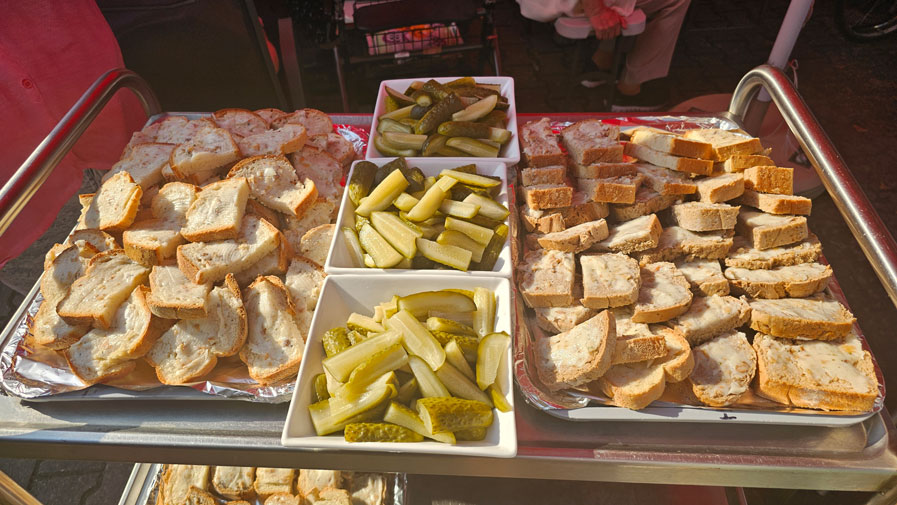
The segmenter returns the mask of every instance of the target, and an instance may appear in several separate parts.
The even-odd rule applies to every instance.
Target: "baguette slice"
[[[737,267],[751,269],[772,269],[778,267],[814,262],[821,256],[821,245],[817,237],[810,232],[807,238],[800,242],[794,244],[762,250],[754,249],[747,238],[741,237],[735,237],[733,246],[725,260],[725,264],[730,267]]]
[[[163,473],[159,490],[159,498],[157,501],[160,505],[181,504],[185,503],[189,492],[192,487],[202,490],[207,489],[209,480],[210,470],[210,466],[192,465],[166,465]]]
[[[727,296],[714,295],[706,297],[696,297],[687,311],[671,322],[671,327],[685,337],[690,345],[694,346],[702,343],[716,336],[742,326],[750,320],[751,308],[745,300]]]
[[[564,184],[566,180],[566,167],[563,165],[553,165],[553,166],[526,168],[521,169],[521,184],[525,186],[544,184]]]
[[[258,279],[247,288],[245,304],[249,328],[247,343],[240,353],[240,358],[248,367],[250,376],[262,385],[267,385],[286,379],[297,372],[302,359],[305,337],[300,330],[296,317],[296,310],[288,290],[279,278],[272,276],[266,276]]]
[[[329,253],[330,247],[335,231],[335,225],[331,224],[322,224],[306,232],[301,238],[298,253],[299,254],[313,261],[319,265],[323,266]]]
[[[879,393],[878,384],[871,355],[863,349],[861,340],[851,331],[846,337],[828,342],[782,339],[759,333],[754,336],[753,347],[758,357],[758,370],[757,393],[762,396],[787,405],[816,409],[868,411],[872,410]]]
[[[204,490],[195,487],[191,487],[186,497],[185,505],[217,505],[217,500],[216,496]]]
[[[562,141],[567,150],[572,162],[582,165],[587,165],[599,162],[622,162],[623,148],[619,141],[619,127],[605,123],[596,119],[587,119],[573,124],[563,129],[561,133]]]
[[[74,245],[82,251],[82,256],[86,256],[85,251],[92,251],[88,254],[91,256],[96,253],[119,248],[115,238],[108,233],[97,230],[74,230],[65,241],[65,245]]]
[[[690,140],[668,132],[661,132],[655,129],[638,129],[631,134],[630,142],[641,145],[655,150],[673,155],[691,158],[696,158],[708,160],[712,159],[713,155],[713,146],[706,142]]]
[[[577,185],[580,191],[586,194],[589,199],[596,202],[602,202],[624,204],[630,204],[635,203],[636,193],[644,178],[641,174],[637,174],[626,175],[602,179],[577,179]]]
[[[522,155],[529,167],[542,167],[566,164],[566,156],[557,143],[557,136],[552,132],[549,118],[543,118],[538,121],[532,121],[525,124],[520,128],[520,138]]]
[[[288,241],[283,237],[276,248],[249,267],[235,274],[235,279],[240,286],[247,286],[253,282],[260,276],[273,275],[280,276],[286,273],[293,255],[293,251]]]
[[[574,254],[551,250],[536,250],[525,253],[522,266],[518,269],[520,292],[529,307],[564,307],[572,305],[574,301],[573,295],[575,271],[575,259]]]
[[[181,234],[181,224],[172,221],[156,219],[150,219],[134,223],[129,229],[124,231],[122,235],[122,241],[125,252],[133,261],[145,266],[151,266],[160,264],[176,255],[177,247],[186,241]]]
[[[344,172],[348,170],[349,165],[354,161],[356,155],[355,146],[339,133],[331,132],[332,133],[313,135],[308,138],[309,145],[313,146],[329,154],[334,158],[342,165]]]
[[[627,162],[600,162],[587,165],[583,165],[576,163],[571,163],[570,172],[573,177],[583,179],[602,179],[627,175],[631,175],[636,173],[636,164]]]
[[[607,238],[593,246],[592,250],[629,253],[651,249],[657,246],[663,230],[659,220],[655,214],[649,214],[611,227]]]
[[[209,284],[195,284],[186,277],[176,265],[169,265],[165,266],[154,266],[149,276],[150,292],[147,302],[152,312],[158,317],[170,319],[198,319],[205,318],[207,314],[206,305],[209,293],[213,287]]]
[[[756,166],[745,169],[743,173],[745,188],[764,193],[772,193],[788,195],[793,195],[793,168],[789,167],[765,166]]]
[[[753,247],[759,250],[764,250],[796,243],[802,241],[808,237],[807,219],[802,216],[779,216],[753,211],[744,210],[739,215],[735,230],[741,235],[752,239]]]
[[[245,178],[252,192],[252,196],[268,207],[295,217],[301,217],[315,202],[317,198],[317,186],[313,180],[305,179],[300,180],[293,166],[286,157],[278,155],[254,156],[243,160],[233,167],[228,174],[228,178]]]
[[[196,199],[191,205],[186,215],[186,222],[180,233],[183,237],[193,242],[207,242],[216,240],[233,239],[239,235],[248,197],[250,193],[250,186],[246,178],[237,177],[216,182],[203,188]]]
[[[741,172],[748,168],[756,166],[769,166],[774,165],[774,161],[766,155],[749,155],[737,154],[722,162],[715,163],[715,171],[722,171],[732,173]]]
[[[271,468],[257,467],[254,485],[255,492],[262,498],[266,498],[270,495],[277,493],[292,493],[296,470],[292,469],[280,468]]]
[[[661,261],[670,261],[683,257],[687,259],[701,258],[706,259],[717,259],[725,257],[734,242],[730,232],[721,231],[698,233],[690,231],[678,226],[671,226],[663,229],[656,248],[636,255],[641,265]]]
[[[57,304],[56,309],[60,317],[71,325],[90,325],[103,329],[110,329],[117,309],[131,294],[136,287],[145,282],[150,270],[130,260],[122,249],[100,252],[91,259],[83,275],[73,283],[65,297]]]
[[[746,294],[753,298],[775,299],[780,298],[800,298],[809,296],[822,291],[828,286],[833,274],[830,266],[817,263],[806,263],[797,265],[778,267],[768,270],[753,270],[735,267],[726,268],[725,276],[737,292]]]
[[[587,249],[599,241],[605,239],[608,235],[608,227],[604,218],[599,220],[585,223],[574,226],[565,230],[546,234],[537,239],[539,244],[542,248],[547,249],[578,253]]]
[[[679,195],[692,194],[697,191],[697,185],[691,180],[687,174],[671,170],[666,168],[644,163],[636,163],[634,165],[638,173],[644,176],[644,185],[650,188],[661,195]]]
[[[748,155],[759,153],[763,149],[759,139],[748,136],[737,132],[719,129],[693,129],[683,133],[684,138],[697,141],[710,143],[713,147],[713,159],[719,161],[724,161],[735,155],[741,154]]]
[[[169,162],[171,169],[178,178],[182,180],[192,176],[212,171],[240,159],[241,154],[237,145],[228,131],[217,127],[204,127],[197,132],[195,136],[188,141],[180,144],[172,151]]]
[[[600,387],[611,400],[614,405],[633,410],[641,410],[662,396],[666,384],[664,368],[649,361],[614,365],[599,380]]]
[[[672,214],[679,226],[687,230],[698,232],[735,229],[740,207],[731,205],[700,202],[689,202],[672,205]]]
[[[654,330],[658,328],[642,323],[636,323],[631,320],[631,311],[624,308],[614,309],[614,313],[617,335],[615,350],[612,365],[641,362],[665,357],[667,353],[666,341],[663,335]]]
[[[753,207],[765,212],[773,214],[783,214],[810,215],[812,208],[812,200],[801,196],[760,193],[750,189],[746,189],[739,200],[739,203]]]
[[[534,308],[537,325],[543,330],[549,333],[555,334],[565,332],[593,317],[597,314],[597,310],[591,309],[578,304],[570,307],[538,307]]]
[[[74,374],[85,383],[89,385],[107,381],[130,373],[136,365],[135,360],[148,352],[159,337],[164,327],[160,321],[154,319],[146,300],[149,290],[144,286],[137,286],[127,300],[118,307],[109,330],[95,329],[91,330],[64,352],[65,358]]]
[[[45,270],[40,280],[40,292],[45,302],[54,307],[61,300],[65,297],[70,286],[80,277],[84,274],[91,257],[98,251],[91,245],[87,244],[82,249],[74,245],[67,246],[55,256]]]
[[[538,210],[568,207],[572,205],[574,190],[571,186],[563,185],[542,184],[522,188],[522,192],[524,196],[526,203],[531,209]]]
[[[555,390],[579,386],[595,380],[606,372],[610,366],[615,348],[616,335],[614,318],[609,311],[603,311],[597,315],[566,332],[554,336],[538,338],[535,344],[536,361],[540,379],[547,388]]]
[[[639,264],[633,259],[623,254],[606,254],[584,255],[580,257],[583,280],[583,293],[582,304],[586,307],[596,309],[625,306],[637,302],[641,282]]]
[[[652,331],[655,331],[664,337],[667,353],[664,357],[656,359],[654,364],[659,365],[663,368],[665,377],[668,383],[678,383],[686,380],[693,371],[695,365],[694,356],[691,347],[685,338],[677,332],[671,329],[664,327],[656,327],[651,324]]]
[[[289,290],[293,301],[297,308],[309,311],[314,311],[326,276],[322,268],[315,262],[301,256],[297,256],[292,259],[285,277],[285,284]]]
[[[278,229],[265,220],[252,215],[245,215],[240,228],[240,235],[235,239],[204,243],[191,243],[182,245],[177,248],[178,265],[187,277],[196,283],[201,284],[220,281],[229,273],[245,270],[278,247],[279,243],[283,238]]]
[[[252,111],[257,115],[266,121],[267,127],[270,128],[271,124],[274,120],[289,114],[279,109],[273,108],[265,108]]]
[[[212,119],[216,124],[220,128],[226,129],[231,133],[240,137],[247,137],[262,133],[268,130],[268,122],[257,114],[246,109],[234,108],[227,108],[216,111],[212,116]]]
[[[144,191],[162,181],[162,168],[168,164],[171,153],[176,145],[157,143],[144,143],[133,145],[130,149],[128,155],[116,163],[112,167],[103,177],[104,181],[120,172],[128,172],[134,182],[141,186]]]
[[[117,231],[126,229],[133,223],[138,211],[142,193],[142,189],[127,172],[118,172],[105,181],[95,195],[91,198],[83,217],[84,228]]]
[[[686,173],[690,173],[700,175],[711,175],[713,168],[713,162],[709,160],[705,160],[681,157],[657,151],[648,147],[630,142],[625,145],[624,150],[625,154],[654,165]]]
[[[333,125],[332,121],[328,115],[320,110],[309,108],[303,108],[290,113],[285,113],[271,121],[270,128],[275,129],[279,128],[286,124],[299,124],[305,127],[309,136],[329,133],[333,131]]]
[[[295,173],[303,187],[313,183],[319,197],[334,201],[338,205],[343,191],[340,182],[344,174],[342,165],[332,156],[326,152],[310,145],[306,145],[300,150],[290,154],[289,158],[295,170]],[[312,196],[308,201],[307,205],[314,203],[316,196]],[[301,218],[301,213],[296,212],[296,216]]]
[[[748,392],[757,368],[757,356],[743,332],[730,331],[700,345],[693,349],[695,364],[693,372],[689,377],[693,393],[703,403],[710,406],[721,407],[732,405]]]
[[[693,298],[689,284],[682,273],[678,271],[673,263],[665,262],[647,264],[641,268],[641,282],[638,299],[633,308],[632,320],[636,322],[649,323],[663,322],[675,318],[688,310]]]
[[[720,295],[729,295],[729,283],[723,274],[720,264],[718,260],[704,259],[694,258],[696,259],[679,259],[674,262],[676,266],[683,274],[686,278],[691,286],[692,291],[697,295],[703,296]]]
[[[264,155],[282,155],[298,151],[305,145],[308,139],[306,130],[304,126],[295,124],[287,124],[275,130],[267,130],[236,140],[241,152],[244,157],[252,157]]]
[[[253,485],[255,478],[256,469],[252,467],[216,466],[211,480],[212,486],[216,492],[229,499],[233,500],[251,498],[253,492]]]
[[[725,202],[737,198],[743,194],[745,186],[743,174],[738,173],[728,173],[705,178],[697,181],[697,193],[701,202],[712,203],[716,203]]]
[[[667,208],[674,204],[679,197],[676,195],[662,195],[644,185],[637,190],[634,202],[630,204],[614,204],[610,206],[610,213],[616,221],[628,221],[646,215],[655,213]]]
[[[751,300],[751,328],[760,332],[783,338],[799,338],[817,340],[834,340],[846,336],[856,320],[851,312],[840,303],[825,296],[818,295],[806,298],[788,298],[771,300],[763,299]]]

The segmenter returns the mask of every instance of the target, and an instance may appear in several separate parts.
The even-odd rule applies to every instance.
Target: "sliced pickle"
[[[359,241],[357,233],[354,229],[347,227],[343,227],[341,231],[343,235],[346,247],[352,262],[354,268],[362,268],[365,264],[364,258],[365,254],[364,251]]]
[[[409,380],[401,384],[396,399],[399,402],[403,404],[408,404],[415,398],[420,396],[420,394],[417,379],[412,376]]]
[[[428,136],[409,133],[396,132],[392,131],[382,132],[381,134],[383,141],[390,146],[396,149],[403,149],[420,150]]]
[[[481,339],[478,348],[476,367],[476,376],[477,384],[481,390],[484,390],[495,382],[501,360],[505,360],[507,356],[507,350],[510,345],[510,336],[503,332],[501,333],[492,333]]]
[[[456,312],[471,312],[477,309],[473,300],[464,294],[446,290],[440,291],[429,291],[417,293],[398,298],[397,304],[398,310],[407,310],[416,318],[422,318],[426,317],[429,311]]]
[[[385,331],[385,329],[382,325],[375,321],[370,317],[353,312],[348,318],[346,324],[349,330],[361,330],[367,332],[374,332],[381,333]]]
[[[354,229],[358,232],[362,229],[365,224],[370,224],[370,220],[366,217],[362,216],[356,214],[354,217],[355,223]]]
[[[495,158],[499,156],[500,149],[474,138],[466,137],[451,137],[446,142],[446,148],[452,148],[463,152],[471,156],[487,158]],[[392,155],[401,155],[399,154],[386,153]]]
[[[509,228],[506,224],[502,224],[495,228],[495,232],[489,244],[484,251],[482,259],[477,266],[479,270],[492,270],[497,260],[501,253],[508,236]]]
[[[403,192],[396,199],[393,204],[397,208],[402,211],[406,212],[410,210],[416,205],[419,200],[407,193]]]
[[[445,198],[441,203],[437,209],[444,214],[467,219],[474,217],[480,210],[479,205],[474,204],[467,202],[461,202]]]
[[[343,327],[337,327],[329,330],[322,336],[322,342],[326,356],[330,357],[340,353],[348,348],[352,345],[347,336],[348,330]]]
[[[317,435],[324,436],[341,430],[356,417],[371,410],[395,396],[397,390],[393,384],[387,384],[377,381],[364,391],[358,398],[348,401],[335,397],[309,405],[309,413]]]
[[[453,433],[455,436],[457,441],[481,441],[485,439],[487,432],[487,428],[472,428],[464,430],[459,430]]]
[[[472,204],[479,206],[479,215],[499,221],[502,221],[507,218],[509,214],[509,210],[504,206],[491,199],[475,193],[470,193],[462,202]]]
[[[408,362],[418,386],[419,391],[422,397],[445,397],[450,396],[450,393],[426,362],[417,356],[411,355]]]
[[[378,120],[377,133],[394,132],[407,133],[409,134],[413,132],[413,127],[397,120],[386,118],[382,118]]]
[[[492,407],[488,404],[476,401],[459,398],[433,397],[419,399],[416,404],[420,416],[428,433],[437,433],[452,432],[474,428],[486,428],[492,425],[493,419]]]
[[[402,426],[428,438],[453,445],[455,444],[455,436],[451,433],[445,433],[433,434],[429,433],[417,413],[401,404],[394,401],[389,404],[384,414],[383,421]]]
[[[374,177],[376,173],[377,166],[368,161],[359,161],[352,169],[352,174],[346,188],[350,200],[356,207],[362,198],[368,195],[373,184]]]
[[[394,110],[383,115],[379,116],[378,120],[386,119],[390,119],[397,120],[410,117],[412,109],[414,108],[416,104],[411,104]]]
[[[446,190],[442,189],[439,184],[435,184],[429,188],[415,206],[409,211],[405,217],[409,220],[415,222],[420,222],[431,218],[438,209],[443,201],[446,197]]]
[[[351,346],[338,354],[325,358],[322,362],[323,366],[332,374],[335,379],[341,382],[345,382],[349,377],[354,369],[368,358],[372,354],[380,350],[396,344],[402,342],[402,334],[396,331],[387,331],[376,336],[369,338]]]
[[[427,329],[411,312],[402,309],[402,298],[399,302],[400,310],[388,320],[389,327],[398,331],[402,334],[402,343],[410,354],[414,354],[427,362],[431,369],[438,369],[445,362],[445,352],[440,344]]]
[[[418,442],[422,441],[424,437],[420,434],[402,426],[388,423],[353,423],[345,426],[344,431],[344,437],[347,442]]]
[[[468,362],[457,341],[452,338],[444,347],[446,354],[446,360],[467,378],[471,381],[475,381],[476,379],[475,373]]]
[[[395,170],[390,173],[372,190],[368,196],[362,199],[355,213],[359,215],[367,217],[371,212],[384,210],[388,208],[398,196],[409,186],[409,182],[400,170]]]
[[[381,154],[388,156],[401,156],[405,157],[410,156],[415,156],[418,152],[413,149],[403,149],[395,147],[389,143],[384,139],[383,134],[379,134],[375,135],[372,135],[374,145]]]
[[[450,217],[446,217],[445,222],[445,226],[446,230],[452,230],[461,232],[477,242],[485,246],[489,244],[494,234],[493,230],[462,220]]]
[[[436,371],[436,375],[453,396],[481,402],[492,406],[492,401],[488,394],[479,389],[475,383],[466,377],[466,376],[447,361]]]
[[[511,412],[513,409],[511,405],[507,400],[504,394],[498,391],[493,383],[487,390],[492,400],[493,404],[499,411],[504,412]]]
[[[384,237],[377,232],[373,226],[366,224],[360,229],[359,238],[360,243],[365,250],[372,258],[377,268],[389,268],[393,267],[403,259],[403,255],[394,249]]]
[[[477,336],[481,338],[489,334],[494,332],[496,304],[495,295],[493,291],[479,287],[475,289],[473,299],[477,309],[474,313],[473,318],[473,328]]]
[[[416,240],[424,234],[418,230],[414,230],[395,214],[387,212],[373,212],[371,215],[371,222],[373,226],[390,245],[403,256],[408,259],[413,258],[417,253]]]
[[[418,238],[416,242],[417,247],[421,254],[432,261],[463,271],[468,271],[472,258],[471,251],[456,246],[448,245],[443,245],[433,241],[422,238]]]
[[[471,260],[474,262],[480,262],[486,246],[472,239],[465,234],[454,230],[445,230],[437,237],[436,242],[442,245],[448,245],[462,248],[471,252]]]
[[[498,101],[498,95],[492,95],[482,99],[470,105],[463,110],[455,113],[452,116],[453,121],[475,121],[489,114],[495,107]]]
[[[477,338],[440,331],[430,331],[434,336],[443,346],[452,340],[456,340],[468,362],[475,362],[477,357],[477,351],[479,343]]]
[[[449,169],[445,169],[440,172],[439,177],[451,177],[461,183],[476,187],[489,188],[500,185],[501,181],[480,175],[467,173]]]
[[[426,320],[428,330],[433,331],[438,331],[470,336],[476,336],[475,330],[471,327],[457,322],[450,319],[435,317],[428,317],[427,322]]]
[[[327,385],[327,379],[326,374],[322,373],[316,375],[313,380],[315,402],[323,401],[327,399],[331,396],[328,390]]]
[[[347,398],[355,398],[374,380],[386,373],[394,371],[408,363],[408,356],[401,344],[397,343],[373,354],[355,368],[350,375],[349,379],[338,392],[336,396]]]

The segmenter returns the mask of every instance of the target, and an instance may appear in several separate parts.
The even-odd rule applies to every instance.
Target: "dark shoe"
[[[642,84],[640,93],[633,95],[626,95],[616,92],[610,109],[615,112],[639,112],[660,110],[668,105],[669,97],[669,89],[665,82],[657,82],[663,80],[656,80],[647,82]]]

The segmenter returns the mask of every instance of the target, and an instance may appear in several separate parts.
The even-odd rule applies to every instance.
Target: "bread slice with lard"
[[[793,195],[793,168],[788,167],[771,166],[756,166],[745,169],[743,173],[744,179],[745,189],[753,190],[762,193],[769,193],[787,195]]]
[[[192,184],[181,182],[170,182],[162,186],[152,200],[151,205],[152,212],[155,218],[169,222],[178,224],[182,226],[186,219],[186,215],[190,207],[196,199],[200,191],[198,187]]]
[[[335,225],[329,224],[323,224],[309,230],[302,236],[297,253],[313,261],[319,265],[323,266],[329,253],[330,247],[335,231]]]
[[[689,283],[693,292],[698,295],[704,296],[719,295],[729,295],[729,281],[724,277],[722,269],[718,260],[710,259],[697,259],[677,259],[674,263]]]
[[[202,490],[207,489],[210,475],[210,467],[201,465],[179,465],[174,464],[166,466],[162,475],[156,502],[162,505],[184,504],[192,487]]]
[[[673,217],[679,226],[687,230],[697,232],[724,230],[730,230],[735,228],[740,207],[720,203],[688,202],[673,205],[671,209]]]
[[[761,269],[754,270],[735,267],[730,267],[725,270],[724,274],[736,292],[743,293],[754,298],[776,299],[789,297],[794,298],[806,297],[822,291],[828,286],[833,274],[830,266],[814,262],[788,266],[777,267],[769,270]]]
[[[521,185],[528,186],[542,184],[564,184],[566,180],[567,168],[563,165],[551,165],[553,166],[524,168],[520,172]]]
[[[305,127],[297,124],[288,124],[274,130],[268,130],[243,138],[237,139],[237,143],[243,156],[250,157],[264,155],[281,155],[291,153],[300,150],[306,143],[308,139]]]
[[[781,216],[748,210],[742,210],[739,215],[736,230],[739,234],[751,240],[754,248],[762,250],[783,246],[799,242],[807,238],[808,234],[807,219],[802,216]]]
[[[154,143],[141,143],[131,147],[128,155],[113,165],[103,178],[105,180],[120,172],[128,172],[134,181],[145,191],[163,180],[162,170],[169,162],[171,153],[176,146],[172,144]]]
[[[145,266],[157,265],[175,257],[177,247],[185,242],[180,232],[182,224],[160,219],[150,219],[134,223],[129,229],[124,231],[122,238],[124,249],[129,258],[138,263]]]
[[[661,358],[667,355],[666,341],[661,332],[655,331],[659,327],[632,321],[632,315],[631,310],[624,308],[613,309],[617,334],[614,356],[612,361],[612,365],[641,362]]]
[[[326,470],[300,469],[296,484],[296,489],[299,494],[310,499],[325,489],[334,489],[343,487],[344,477],[343,472],[336,470]]]
[[[544,331],[553,334],[561,333],[567,331],[591,318],[597,314],[597,310],[588,308],[581,305],[574,305],[569,307],[536,307],[534,310],[538,327]]]
[[[31,324],[31,342],[49,349],[58,350],[67,348],[83,336],[90,328],[88,324],[69,324],[58,315],[56,309],[57,303],[65,297],[72,283],[83,275],[91,257],[96,250],[90,243],[82,246],[72,245],[66,246],[53,257],[40,280],[40,292],[44,299]]]
[[[333,201],[318,198],[305,212],[302,216],[298,218],[288,215],[284,215],[284,221],[283,232],[294,251],[299,251],[302,236],[308,231],[320,225],[329,224],[338,208]]]
[[[749,390],[757,368],[757,356],[747,339],[744,333],[732,330],[693,348],[695,365],[689,379],[693,392],[701,402],[709,406],[720,407],[732,405],[744,396]]]
[[[345,172],[356,156],[355,146],[339,133],[331,132],[331,133],[311,135],[308,139],[308,144],[326,152],[339,162]]]
[[[322,267],[315,262],[301,256],[295,256],[290,263],[284,282],[288,289],[294,303],[297,308],[309,311],[314,311],[318,300],[323,283],[326,277]]]
[[[752,310],[751,317],[751,328],[760,332],[783,338],[800,338],[818,340],[834,340],[846,336],[855,322],[853,314],[839,302],[821,294],[806,298],[756,299],[749,301]]]
[[[190,281],[176,265],[168,265],[164,266],[154,266],[149,276],[150,294],[147,300],[152,311],[156,316],[169,319],[198,319],[206,317],[206,302],[212,286],[208,284],[197,284]]]
[[[692,194],[697,191],[697,187],[687,174],[662,167],[646,163],[634,163],[635,170],[645,177],[643,184],[661,195],[683,195]]]
[[[615,226],[610,227],[608,237],[594,245],[590,250],[597,251],[607,251],[623,253],[629,253],[647,250],[658,246],[658,242],[663,230],[659,220],[655,214],[650,214],[626,222],[620,223]]]
[[[587,119],[568,126],[561,131],[561,139],[572,161],[581,165],[587,165],[598,162],[621,162],[623,158],[623,147],[619,141],[619,127],[596,119]]]
[[[676,195],[663,195],[648,187],[643,185],[636,191],[634,202],[630,204],[614,204],[610,205],[610,213],[616,222],[628,221],[639,217],[658,212],[669,207],[675,203],[679,197]]]
[[[200,174],[210,172],[240,159],[241,154],[237,145],[229,132],[225,129],[214,127],[203,127],[191,139],[178,145],[171,153],[169,164],[174,174],[181,180]]]
[[[692,259],[696,258],[707,259],[717,259],[725,257],[733,243],[732,232],[721,231],[707,232],[692,232],[678,226],[667,226],[661,233],[656,248],[648,250],[635,254],[641,265],[661,261],[670,261],[680,258]]]
[[[250,377],[264,385],[271,384],[284,379],[297,372],[302,359],[305,337],[300,330],[296,317],[296,308],[286,287],[279,278],[272,276],[259,278],[246,289],[245,304],[249,328],[247,343],[240,352],[240,359],[248,366]]]
[[[573,293],[576,268],[574,254],[551,250],[536,250],[528,252],[524,257],[522,265],[518,268],[520,292],[529,307],[563,307],[572,305],[574,300]]]
[[[552,131],[550,120],[546,117],[539,120],[527,122],[520,129],[520,139],[522,156],[528,166],[532,168],[566,164],[567,157],[558,144],[557,135]]]
[[[225,497],[232,500],[251,498],[253,494],[253,486],[256,471],[255,467],[220,466],[216,466],[211,481],[212,486],[216,492]]]
[[[246,137],[267,131],[268,127],[268,122],[263,118],[250,110],[237,108],[226,108],[217,111],[212,114],[212,119],[216,124],[220,128],[226,129],[233,134],[242,137]]]
[[[670,322],[671,327],[685,337],[692,346],[702,343],[718,335],[742,326],[750,320],[751,308],[745,300],[729,296],[712,295],[705,297],[695,297],[687,311]]]
[[[198,242],[185,244],[178,247],[177,252],[178,266],[190,280],[200,284],[219,281],[229,273],[245,270],[275,249],[283,238],[279,230],[267,221],[252,215],[244,215],[239,234],[236,239],[223,240],[211,242]]]
[[[638,128],[630,135],[630,142],[641,145],[662,152],[682,157],[703,159],[708,160],[713,159],[713,146],[709,143],[700,141],[687,139],[675,134],[671,132],[660,131],[656,129]]]
[[[643,145],[631,143],[625,144],[624,149],[625,154],[651,164],[680,172],[701,175],[711,175],[713,168],[713,161],[691,158],[677,156],[652,149]]]
[[[615,348],[616,336],[615,321],[610,311],[603,311],[595,316],[567,331],[554,336],[537,338],[535,342],[536,365],[541,382],[549,389],[556,390],[583,385],[600,377],[610,368]]]
[[[545,249],[557,250],[577,253],[582,252],[601,240],[605,239],[608,235],[608,226],[604,219],[589,222],[570,227],[564,230],[544,234],[537,239],[540,246]]]
[[[105,181],[91,199],[83,215],[83,228],[94,229],[120,231],[129,227],[133,222],[137,214],[142,194],[142,189],[127,172],[118,172]]]
[[[637,301],[633,307],[632,320],[636,322],[649,323],[656,323],[670,320],[686,312],[691,304],[693,296],[689,283],[673,263],[665,262],[658,262],[643,266],[640,270],[641,282]]]
[[[258,261],[247,268],[234,274],[237,282],[240,286],[247,286],[253,282],[259,276],[271,275],[282,276],[287,270],[294,255],[293,251],[288,241],[282,238],[276,248],[263,257]]]
[[[725,173],[701,179],[696,182],[698,199],[702,202],[709,203],[720,203],[735,199],[741,196],[745,190],[744,178],[741,173]]]
[[[759,139],[750,136],[739,132],[713,128],[706,129],[694,129],[683,132],[682,136],[687,139],[711,144],[713,148],[713,159],[717,161],[724,161],[736,155],[748,155],[757,154],[763,149]]]
[[[324,134],[333,132],[333,124],[331,118],[325,113],[319,110],[311,108],[303,108],[290,113],[284,113],[271,121],[270,128],[275,129],[279,128],[286,124],[299,124],[305,127],[309,136],[313,135]]]
[[[601,179],[577,179],[576,184],[579,190],[585,194],[591,201],[619,204],[634,204],[637,192],[645,177],[636,173]]]
[[[574,188],[566,184],[540,184],[538,185],[528,186],[522,187],[522,192],[527,206],[534,210],[555,209],[569,207],[573,203]]]
[[[204,117],[191,120],[181,116],[169,116],[157,123],[158,127],[155,132],[155,142],[175,144],[181,144],[189,141],[195,137],[199,131],[205,128],[213,128],[217,126],[214,121],[208,117]]]
[[[246,202],[250,194],[250,187],[246,178],[236,177],[213,183],[203,188],[186,213],[186,221],[180,233],[183,237],[193,242],[207,242],[211,241],[236,238],[239,234],[246,206]]]
[[[310,145],[306,145],[301,149],[289,155],[289,159],[299,180],[304,187],[313,182],[317,193],[309,198],[307,205],[311,205],[317,196],[332,201],[338,204],[343,192],[340,182],[344,174],[343,166],[327,152]],[[298,218],[302,214],[296,214]]]
[[[821,254],[822,249],[818,238],[809,232],[807,238],[799,242],[782,246],[761,250],[754,248],[748,238],[736,236],[732,247],[725,259],[725,266],[752,269],[772,269],[777,267],[795,265],[806,263],[815,262]]]
[[[636,173],[636,164],[629,162],[597,162],[590,164],[584,165],[573,162],[570,166],[569,172],[572,177],[582,179],[603,179],[627,175],[631,175]]]
[[[761,193],[748,188],[737,201],[744,205],[750,206],[767,213],[774,214],[810,215],[812,210],[812,200],[806,197],[782,194],[771,194]]]
[[[639,289],[641,282],[639,265],[635,260],[625,255],[616,253],[584,255],[580,257],[582,276],[583,293],[582,304],[586,307],[597,309],[624,306],[634,303],[638,299]]]

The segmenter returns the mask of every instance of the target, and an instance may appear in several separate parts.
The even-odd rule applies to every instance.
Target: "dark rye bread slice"
[[[672,215],[680,227],[690,231],[699,232],[735,229],[740,207],[731,205],[700,202],[688,202],[672,205]]]
[[[636,171],[636,164],[628,162],[598,162],[588,165],[583,165],[576,163],[572,163],[570,167],[570,176],[583,179],[600,179],[634,174]]]
[[[523,186],[522,191],[526,204],[532,209],[537,210],[561,208],[568,207],[572,205],[574,191],[573,187],[563,184],[542,184],[531,186]]]
[[[750,189],[745,189],[743,194],[737,201],[742,204],[756,208],[766,213],[775,214],[810,215],[812,208],[812,200],[806,197],[789,195],[760,193]]]
[[[711,175],[713,168],[713,162],[709,160],[705,160],[675,156],[667,153],[660,152],[645,146],[630,142],[625,145],[624,150],[625,154],[654,165],[681,172],[702,175]]]
[[[676,195],[661,195],[643,183],[638,189],[635,196],[635,201],[630,204],[614,204],[610,205],[610,214],[618,222],[631,220],[646,215],[655,213],[667,208],[674,204],[680,196]]]
[[[645,163],[634,163],[636,171],[645,177],[643,184],[662,195],[683,195],[692,194],[697,191],[697,185],[690,179],[689,175],[666,168]]]
[[[656,129],[645,129],[639,128],[634,131],[630,138],[630,142],[641,145],[662,152],[678,156],[689,158],[695,158],[709,160],[713,158],[713,146],[709,143],[686,139],[671,132],[660,131]]]
[[[626,204],[630,204],[635,203],[636,193],[642,182],[644,177],[638,174],[631,174],[601,179],[577,179],[576,183],[580,191],[593,201],[600,202]]]
[[[742,210],[739,215],[736,230],[738,234],[748,238],[752,241],[753,247],[759,250],[769,249],[799,242],[807,238],[808,234],[807,219],[802,216],[780,216],[749,210]]]

